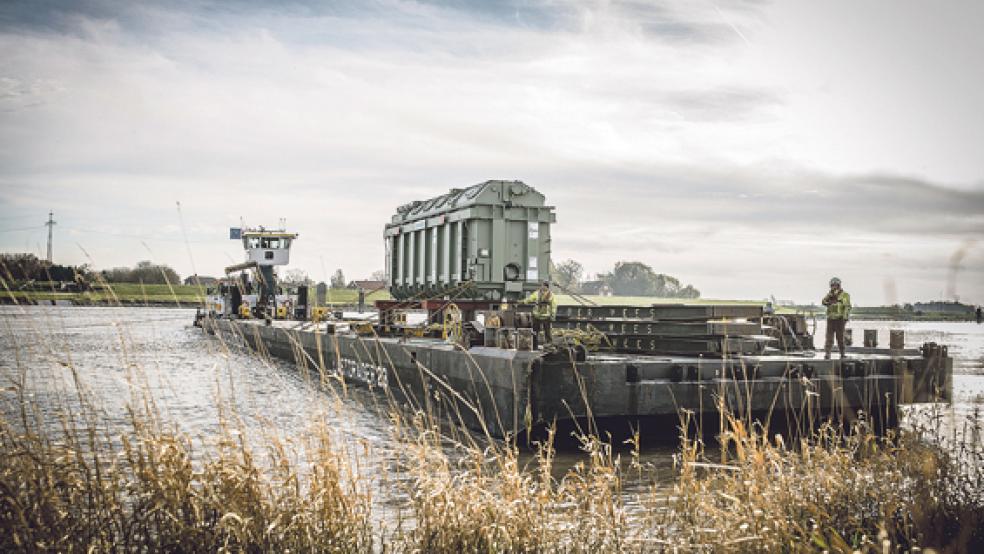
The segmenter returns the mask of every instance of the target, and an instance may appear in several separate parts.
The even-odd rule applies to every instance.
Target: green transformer
[[[406,300],[444,297],[497,301],[505,298],[514,300],[533,291],[541,281],[549,278],[550,256],[550,225],[557,220],[552,206],[546,206],[544,195],[520,181],[492,180],[463,189],[453,189],[448,193],[429,200],[413,202],[400,207],[385,228],[386,273],[390,292],[395,299]]]

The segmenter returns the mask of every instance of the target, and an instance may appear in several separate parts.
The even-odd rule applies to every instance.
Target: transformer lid
[[[464,189],[453,188],[448,193],[426,200],[413,202],[400,206],[392,219],[392,223],[400,223],[454,211],[472,206],[483,205],[494,205],[528,207],[545,207],[545,197],[534,188],[519,180],[489,180]]]

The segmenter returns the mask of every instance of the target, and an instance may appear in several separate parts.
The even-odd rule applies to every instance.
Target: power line
[[[0,233],[7,232],[15,232],[31,230],[36,230],[44,228],[47,225],[37,225],[39,226],[24,227],[20,228],[16,228],[0,229]]]
[[[185,242],[185,240],[178,238],[168,238],[157,236],[153,237],[149,236],[96,230],[73,227],[64,227],[67,229],[81,233],[98,234],[141,240],[152,241],[179,242]],[[218,240],[189,240],[186,242],[197,243],[211,243],[218,242]]]
[[[171,238],[159,236],[151,236],[123,233],[76,227],[63,226],[64,229],[84,234],[96,234],[141,240],[152,241],[177,242],[182,243],[187,241],[181,238]],[[39,230],[49,227],[46,221],[44,224],[26,227],[10,228],[0,229],[0,233],[10,233],[26,231]],[[190,239],[186,242],[202,244],[224,242],[222,239],[216,239],[196,240]]]
[[[4,215],[0,216],[0,221],[4,221],[24,219],[33,219],[39,216],[35,214],[22,214],[20,215]]]

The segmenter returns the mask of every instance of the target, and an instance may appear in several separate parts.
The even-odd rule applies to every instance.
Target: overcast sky
[[[45,253],[47,211],[55,212],[55,262],[111,267],[147,259],[170,264],[182,274],[215,274],[244,257],[239,243],[227,240],[227,229],[240,223],[275,225],[282,216],[301,237],[293,249],[292,262],[320,281],[340,266],[349,278],[363,278],[383,266],[382,227],[398,205],[490,179],[520,179],[540,190],[555,207],[554,260],[577,259],[593,275],[620,260],[640,260],[701,289],[706,297],[818,301],[830,276],[839,275],[858,304],[869,305],[945,297],[984,301],[984,2],[839,1],[765,2],[528,1],[366,2],[115,2],[109,1],[0,3],[0,250]]]

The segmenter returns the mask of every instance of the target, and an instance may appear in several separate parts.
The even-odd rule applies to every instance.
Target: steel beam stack
[[[658,304],[647,307],[631,306],[559,306],[555,328],[602,332],[607,339],[602,341],[602,350],[624,353],[721,356],[762,354],[770,339],[763,334],[762,322],[763,312],[761,305],[705,305]]]

